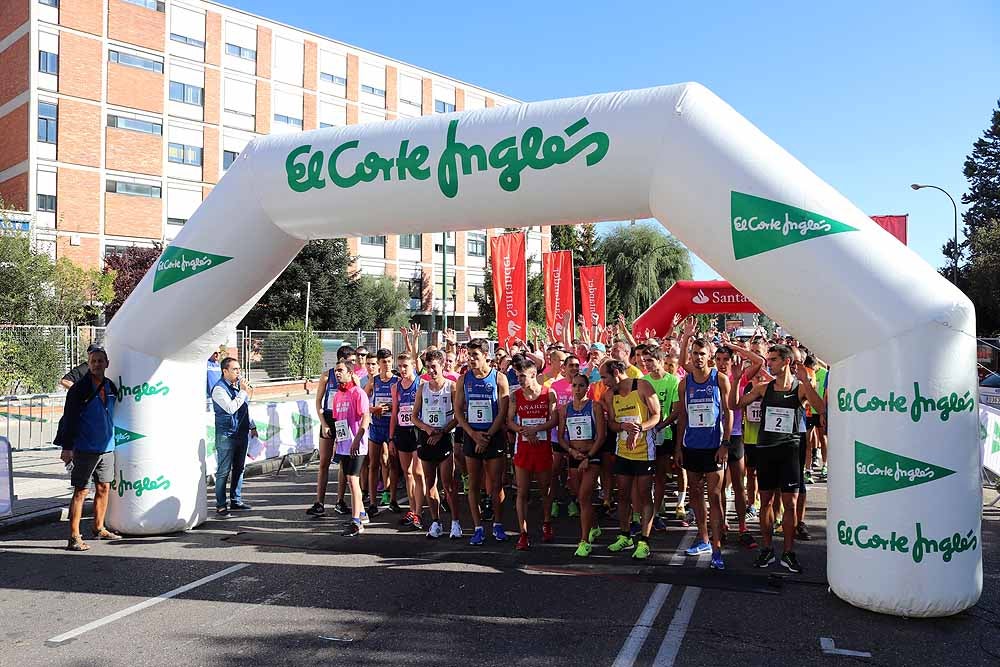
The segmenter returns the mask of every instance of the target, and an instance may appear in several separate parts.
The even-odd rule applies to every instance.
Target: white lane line
[[[160,603],[198,587],[238,571],[249,566],[251,564],[243,563],[232,566],[221,571],[180,587],[117,612],[52,638],[46,641],[46,645],[58,645],[69,641],[85,633]]]
[[[645,641],[651,630],[653,624],[668,596],[672,588],[672,584],[657,584],[654,589],[646,605],[628,636],[614,662],[612,667],[632,667]]]
[[[682,538],[676,550],[670,560],[669,565],[674,566],[681,566],[685,564],[687,558],[685,551],[692,546],[697,535],[697,529],[691,530],[690,528]]]
[[[652,663],[653,667],[673,667],[685,635],[696,604],[701,591],[699,587],[687,587],[684,592],[662,643]]]

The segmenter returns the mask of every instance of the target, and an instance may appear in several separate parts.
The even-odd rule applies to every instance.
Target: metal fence
[[[353,346],[364,345],[370,349],[377,345],[378,337],[376,331],[312,331],[320,344],[321,350],[304,352],[301,342],[303,332],[272,330],[245,330],[241,347],[243,357],[241,361],[246,376],[251,384],[260,384],[305,379],[315,379],[335,363],[337,349],[345,344]]]
[[[12,395],[0,397],[0,433],[7,438],[15,450],[28,449],[38,449],[51,447],[56,434],[59,420],[62,415],[65,399],[65,393],[45,393],[30,395]]]

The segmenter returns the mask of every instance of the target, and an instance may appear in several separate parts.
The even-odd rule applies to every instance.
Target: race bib
[[[543,418],[522,418],[520,421],[521,425],[527,427],[537,427],[542,425],[546,423],[547,419]]]
[[[769,407],[765,410],[764,430],[768,432],[787,434],[792,434],[795,423],[796,410],[792,408]]]
[[[696,428],[713,427],[714,423],[713,419],[714,403],[688,403],[687,408],[688,423],[687,428]]]
[[[470,424],[477,424],[479,425],[492,424],[494,417],[492,409],[492,402],[489,400],[474,399],[468,401],[468,412]]]
[[[398,423],[402,426],[408,427],[413,425],[413,404],[406,405],[400,405],[398,409]]]
[[[391,396],[375,396],[375,406],[384,408],[389,407],[391,408],[392,399]]]
[[[440,408],[429,408],[424,410],[424,421],[433,428],[442,428],[444,425],[444,411]]]
[[[348,443],[351,441],[352,437],[347,420],[337,420],[335,423],[335,441],[338,443]]]
[[[587,416],[566,417],[566,424],[569,440],[574,441],[584,441],[593,440],[593,427],[591,418]]]
[[[758,400],[750,404],[747,408],[747,421],[754,423],[759,423],[761,418],[761,401]]]

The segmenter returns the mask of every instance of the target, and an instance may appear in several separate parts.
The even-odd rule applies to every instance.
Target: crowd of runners
[[[802,571],[793,544],[811,538],[804,519],[807,485],[826,473],[825,394],[828,367],[794,338],[767,334],[761,327],[742,342],[722,331],[699,332],[692,318],[680,323],[671,336],[635,339],[623,319],[608,328],[580,326],[580,339],[517,342],[504,349],[478,337],[458,345],[454,331],[446,331],[444,346],[417,350],[419,328],[404,329],[407,351],[394,355],[390,350],[340,347],[336,364],[322,376],[315,403],[320,422],[320,460],[316,500],[306,513],[324,516],[330,462],[341,466],[335,512],[352,517],[342,535],[359,536],[370,522],[387,511],[398,515],[403,530],[426,531],[427,538],[464,538],[463,524],[472,529],[469,545],[508,541],[503,512],[507,492],[516,494],[516,550],[528,550],[539,527],[529,525],[528,503],[533,492],[542,502],[541,541],[554,540],[553,519],[564,513],[581,521],[576,557],[588,557],[602,540],[599,518],[617,516],[618,530],[603,546],[614,554],[630,550],[633,560],[649,558],[653,532],[666,530],[669,520],[697,526],[697,538],[686,555],[711,554],[711,568],[724,569],[721,545],[733,532],[726,511],[732,499],[738,544],[756,554],[752,564],[763,569],[775,562],[774,535],[783,543],[779,563],[793,573]]]

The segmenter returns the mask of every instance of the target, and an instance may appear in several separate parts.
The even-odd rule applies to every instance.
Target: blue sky
[[[967,186],[961,168],[974,140],[982,134],[1000,95],[1000,3],[990,0],[939,2],[837,2],[803,10],[803,5],[820,3],[672,2],[567,2],[510,0],[506,3],[408,2],[350,3],[309,1],[237,0],[227,4],[451,76],[528,102],[693,80],[708,86],[785,148],[869,214],[909,214],[909,245],[934,267],[945,264],[939,248],[953,233],[951,205],[942,193],[930,190],[911,191],[910,182],[941,185],[959,201]],[[695,278],[713,278],[717,273],[695,260]]]

